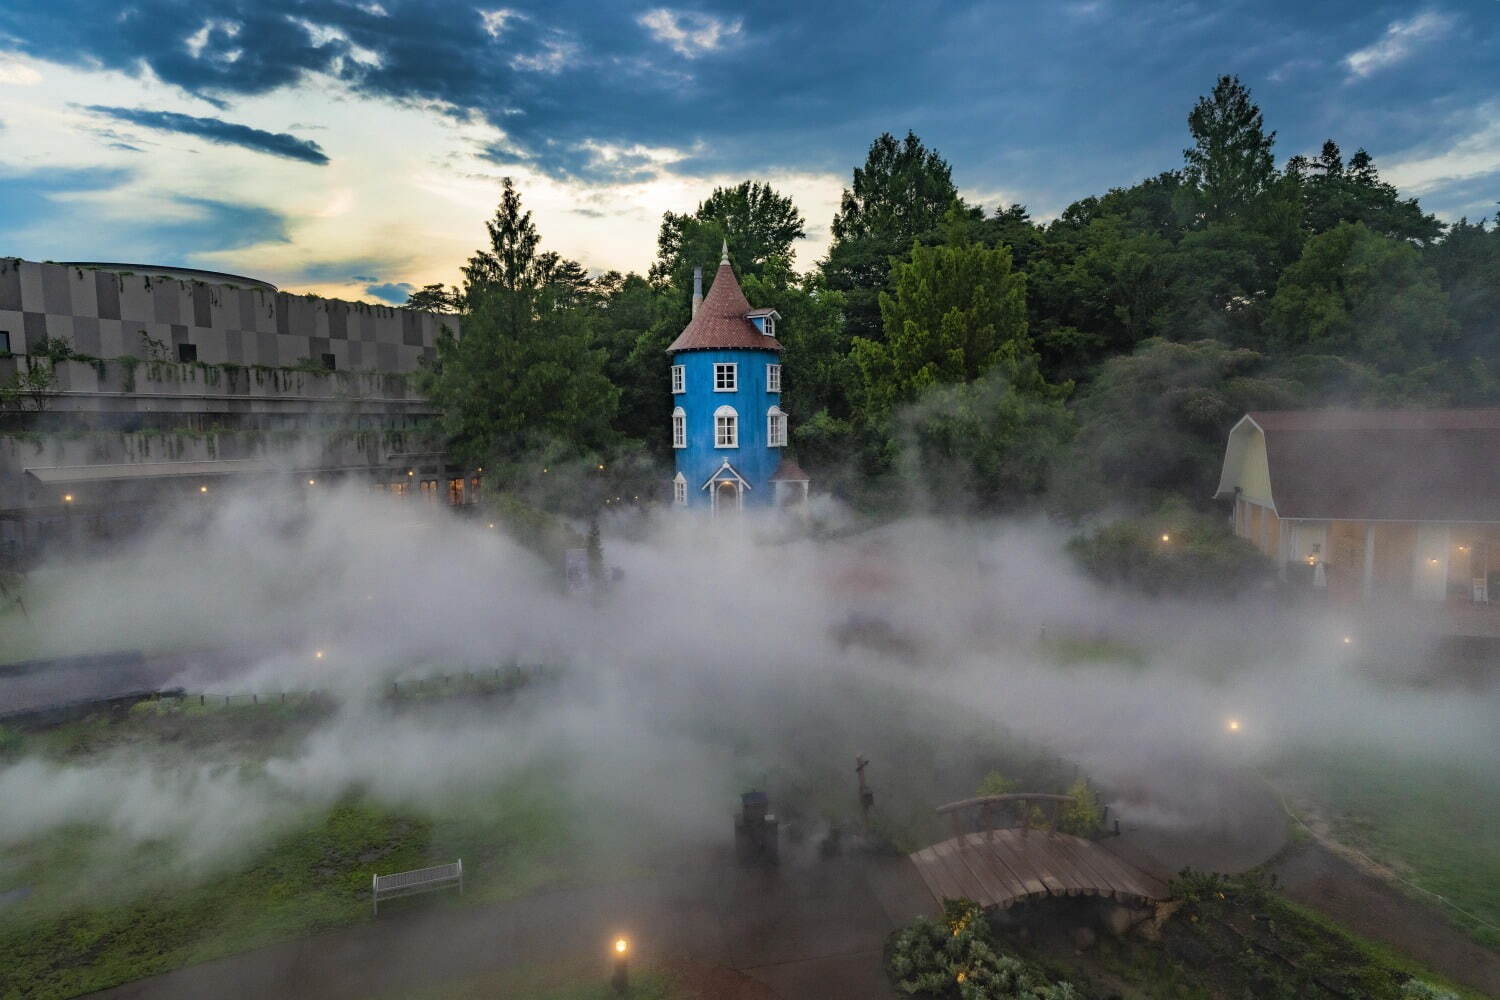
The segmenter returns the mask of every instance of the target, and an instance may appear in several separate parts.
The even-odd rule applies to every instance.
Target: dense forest
[[[540,250],[537,231],[509,180],[489,229],[490,243],[465,266],[461,287],[427,286],[408,305],[463,314],[463,338],[444,340],[424,379],[456,451],[515,481],[570,464],[607,471],[594,497],[651,492],[670,460],[667,345],[689,320],[693,268],[712,274],[724,239],[750,302],[778,309],[794,452],[821,488],[867,509],[924,506],[1007,512],[1041,507],[1071,520],[1101,511],[1150,512],[1172,497],[1203,507],[1212,492],[1226,431],[1247,409],[1288,407],[1492,405],[1500,401],[1500,227],[1481,221],[1443,224],[1385,181],[1363,148],[1346,157],[1335,137],[1313,158],[1294,156],[1277,168],[1274,139],[1245,85],[1225,76],[1190,110],[1182,165],[1136,183],[1080,200],[1043,225],[1018,204],[987,210],[960,197],[948,163],[914,134],[878,136],[841,197],[827,257],[802,274],[792,268],[792,243],[804,235],[805,219],[790,198],[755,180],[716,190],[692,212],[665,214],[650,272],[591,276],[577,263]]]

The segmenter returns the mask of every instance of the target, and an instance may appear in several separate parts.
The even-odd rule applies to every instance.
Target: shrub
[[[1083,571],[1101,582],[1157,595],[1200,596],[1230,596],[1273,581],[1275,567],[1251,543],[1234,535],[1224,518],[1192,512],[1181,506],[1167,506],[1151,517],[1112,522],[1068,541],[1068,550]]]
[[[1059,828],[1064,832],[1084,837],[1091,836],[1099,831],[1103,820],[1103,813],[1093,789],[1085,778],[1078,778],[1066,792],[1074,800],[1063,805],[1059,815]]]
[[[987,919],[980,907],[970,900],[946,900],[942,921],[920,918],[893,936],[886,967],[902,995],[957,1000],[1075,1000],[1079,995],[1069,983],[1050,983],[1044,975],[1022,960],[996,951]]]
[[[24,745],[24,737],[19,731],[0,725],[0,761],[10,760],[20,756]]]
[[[1011,793],[1017,790],[1019,786],[1017,781],[996,770],[992,770],[986,774],[980,784],[976,794],[980,796],[994,796]]]

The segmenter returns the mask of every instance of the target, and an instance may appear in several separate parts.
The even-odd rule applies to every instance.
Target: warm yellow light
[[[475,470],[480,473],[484,471],[483,467],[479,467]]]
[[[409,469],[407,472],[407,476],[410,477],[414,476],[414,470]]]
[[[1463,552],[1468,552],[1468,547],[1463,545],[1458,545],[1458,551]]]
[[[488,523],[487,527],[490,529],[496,528],[494,523]]]
[[[605,466],[602,464],[600,464],[596,467],[600,470],[604,470]]]
[[[62,499],[64,503],[69,503],[73,502],[74,496],[70,493],[63,495]]]
[[[1241,726],[1239,720],[1232,718],[1227,721],[1227,727],[1229,731],[1236,732],[1240,730]]]
[[[1429,558],[1428,563],[1435,566],[1439,564],[1439,558]]]
[[[548,473],[549,469],[545,466],[542,471],[544,474]]]
[[[314,655],[316,659],[324,659],[324,652],[321,650],[316,650]]]
[[[316,484],[316,480],[310,477],[307,482],[310,487]]]
[[[1316,555],[1308,555],[1306,559],[1307,564],[1311,566],[1315,566],[1317,561]]]
[[[1343,644],[1347,645],[1352,644],[1353,641],[1351,636],[1345,635],[1342,640]]]
[[[200,494],[206,494],[208,491],[208,487],[205,485],[200,485],[199,490]]]
[[[614,941],[614,949],[616,953],[622,955],[626,953],[628,949],[628,943],[626,939],[622,937]]]
[[[1161,535],[1161,541],[1165,543],[1170,541],[1170,535],[1165,533]]]

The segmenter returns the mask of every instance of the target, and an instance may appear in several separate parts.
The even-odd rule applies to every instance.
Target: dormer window
[[[775,337],[775,324],[780,315],[774,309],[765,308],[752,310],[745,317],[750,320],[759,332],[767,336]]]

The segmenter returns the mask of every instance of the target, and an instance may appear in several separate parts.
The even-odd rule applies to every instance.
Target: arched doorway
[[[739,511],[741,503],[741,494],[738,483],[734,481],[721,481],[715,485],[715,513],[731,513]]]

